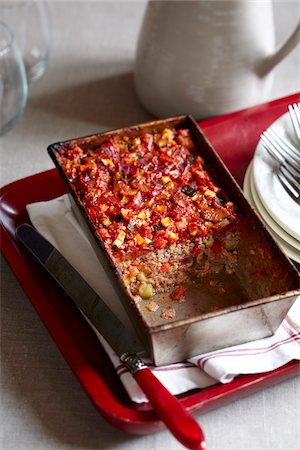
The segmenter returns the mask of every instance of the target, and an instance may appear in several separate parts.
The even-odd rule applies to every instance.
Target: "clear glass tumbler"
[[[19,119],[24,111],[27,99],[28,89],[25,69],[21,53],[16,43],[12,30],[4,23],[0,21],[0,136],[2,135],[11,129]]]
[[[51,51],[52,37],[49,17],[49,13],[47,5],[44,1],[28,0],[20,1],[16,0],[4,1],[0,1],[0,19],[9,25],[13,31],[17,42],[22,53],[25,66],[28,83],[39,79],[43,74],[47,65]]]

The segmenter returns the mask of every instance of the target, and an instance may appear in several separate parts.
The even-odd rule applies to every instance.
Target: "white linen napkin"
[[[250,374],[267,372],[275,369],[294,359],[300,360],[300,297],[299,297],[274,335],[263,339],[194,357],[180,363],[159,367],[149,366],[155,375],[174,396],[195,388],[203,388],[220,382],[227,383],[233,380],[238,374]],[[27,210],[32,223],[42,235],[48,239],[65,257],[106,303],[120,320],[131,330],[132,326],[113,288],[93,249],[73,213],[67,194],[50,201],[35,203],[27,206]],[[94,329],[114,365],[119,376],[132,401],[140,403],[147,401],[147,399],[129,372],[99,333]]]

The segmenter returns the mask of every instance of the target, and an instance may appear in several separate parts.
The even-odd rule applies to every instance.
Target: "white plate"
[[[253,178],[253,169],[250,173],[250,186],[252,197],[254,201],[256,207],[260,215],[266,224],[284,241],[285,241],[293,247],[300,253],[300,242],[292,236],[285,232],[285,230],[280,227],[272,218],[265,209],[256,191],[256,190]]]
[[[273,170],[274,165],[274,161],[265,149],[260,139],[256,149],[253,160],[253,168],[252,168],[254,184],[258,195],[262,204],[269,214],[285,231],[296,239],[300,240],[300,207],[288,194],[284,189]],[[286,113],[273,123],[272,126],[279,134],[291,140],[294,145],[297,145],[296,138],[289,113]]]
[[[274,231],[269,224],[266,223],[263,216],[267,217],[265,216],[268,214],[265,210],[262,216],[255,202],[254,197],[251,188],[251,179],[253,174],[252,170],[253,164],[252,162],[248,167],[244,179],[244,183],[243,188],[245,196],[250,204],[256,211],[257,213],[266,225],[269,231],[282,249],[286,254],[290,258],[299,263],[300,263],[300,253],[295,247],[291,245]],[[279,230],[278,224],[276,230],[281,233],[285,230]],[[295,240],[296,243],[299,247],[299,243]],[[256,198],[258,197],[256,193]]]

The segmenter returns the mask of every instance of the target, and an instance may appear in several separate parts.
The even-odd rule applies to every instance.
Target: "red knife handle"
[[[182,444],[186,447],[193,450],[206,450],[205,437],[198,423],[189,413],[184,407],[161,383],[152,373],[150,369],[134,354],[127,354],[122,356],[121,360],[130,371],[138,384],[147,397],[160,418],[171,432],[177,439]]]

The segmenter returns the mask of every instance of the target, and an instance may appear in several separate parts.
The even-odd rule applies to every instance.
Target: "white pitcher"
[[[233,0],[229,1],[197,0],[199,1],[149,1],[138,43],[135,67],[135,82],[138,95],[143,104],[156,116],[163,117],[184,113],[188,113],[198,118],[214,116],[254,105],[268,100],[272,88],[273,78],[272,69],[300,42],[300,22],[284,44],[275,51],[275,39],[272,1]]]

